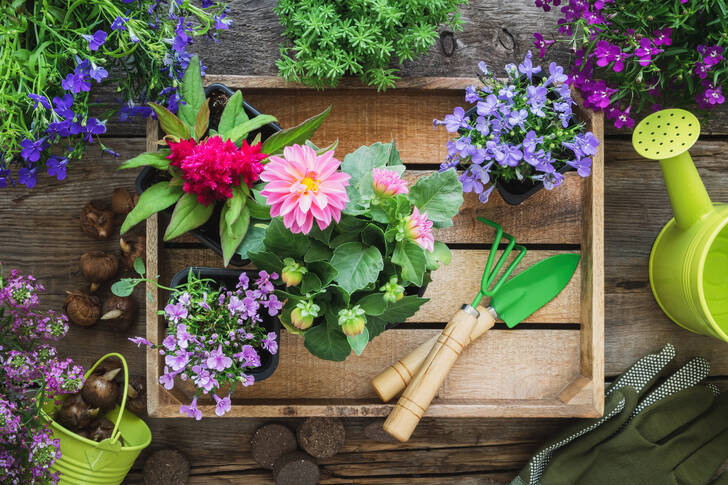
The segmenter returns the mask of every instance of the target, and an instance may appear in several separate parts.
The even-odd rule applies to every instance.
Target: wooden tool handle
[[[372,379],[371,384],[383,402],[387,402],[405,389],[413,377],[419,370],[439,337],[435,336],[423,343],[407,355]],[[468,345],[483,334],[493,326],[494,320],[489,311],[481,306],[477,306],[480,316],[465,344]]]
[[[383,425],[383,429],[398,440],[403,442],[408,440],[444,381],[447,375],[464,348],[477,320],[475,310],[471,307],[465,307],[457,312],[440,335],[427,357],[419,372],[415,375]]]

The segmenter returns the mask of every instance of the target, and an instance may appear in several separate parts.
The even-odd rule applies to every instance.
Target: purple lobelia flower
[[[53,100],[54,112],[65,118],[73,118],[75,114],[71,109],[73,105],[73,98],[71,94],[66,94],[61,97],[54,97]]]
[[[537,74],[542,71],[540,66],[534,66],[532,60],[532,54],[529,49],[522,63],[518,64],[518,70],[530,80],[531,80],[534,74]]]
[[[533,33],[534,40],[533,44],[539,51],[539,57],[543,58],[546,52],[546,48],[554,44],[556,40],[548,40],[544,38],[542,34],[538,33]]]
[[[472,104],[478,101],[480,98],[479,94],[478,94],[475,86],[467,86],[465,90],[465,98],[466,102]]]
[[[111,30],[114,31],[123,31],[127,30],[125,24],[129,21],[129,17],[117,16],[111,25]]]
[[[236,286],[236,288],[243,290],[244,290],[248,289],[249,285],[249,277],[246,272],[242,272],[239,277]]]
[[[185,414],[189,417],[191,417],[198,421],[202,419],[202,413],[197,407],[197,396],[195,396],[190,404],[191,405],[180,405],[180,413]]]
[[[273,355],[277,353],[278,347],[277,336],[275,332],[268,332],[265,339],[263,339],[262,344],[262,348],[266,350]]]
[[[212,351],[209,356],[206,362],[207,367],[212,370],[222,371],[228,368],[232,365],[232,359],[224,354],[222,348],[222,344],[220,344],[217,349]]]
[[[131,338],[128,338],[128,340],[135,344],[139,347],[142,345],[148,346],[150,347],[154,345],[153,343],[146,339],[142,337],[135,337]]]
[[[32,188],[36,185],[37,181],[37,168],[24,167],[18,170],[18,182],[28,188]]]
[[[511,127],[515,127],[517,126],[521,128],[521,129],[525,129],[524,124],[528,116],[528,111],[525,109],[521,109],[519,110],[517,109],[512,111],[508,117],[508,122]]]
[[[172,322],[177,323],[188,316],[188,311],[186,307],[182,304],[178,302],[178,303],[166,305],[165,309],[164,309],[167,319]]]
[[[652,57],[664,51],[663,50],[653,46],[652,41],[648,38],[640,38],[639,46],[641,46],[635,50],[634,54],[638,59],[638,63],[642,66],[646,66],[650,65],[652,61]]]
[[[56,177],[60,182],[66,178],[66,169],[68,161],[68,158],[49,157],[46,163],[47,172],[49,176]]]
[[[160,376],[159,381],[164,387],[165,389],[170,390],[174,387],[174,381],[175,375],[169,371],[169,367],[165,366],[164,373]]]
[[[190,354],[184,350],[180,349],[174,354],[167,354],[165,357],[165,364],[169,366],[174,372],[179,372],[185,369],[190,360]]]
[[[673,29],[669,27],[665,27],[661,29],[657,29],[653,31],[654,36],[653,41],[656,46],[670,46],[672,43],[671,35],[673,31]]]
[[[494,114],[497,110],[500,104],[498,99],[494,94],[489,94],[484,101],[477,102],[477,111],[478,115],[483,116],[490,116]]]
[[[215,413],[219,416],[223,416],[231,410],[231,397],[229,393],[225,398],[221,398],[215,394],[212,394],[216,402],[216,406]]]
[[[43,138],[34,141],[30,139],[26,138],[21,141],[20,145],[22,148],[21,153],[21,157],[27,161],[34,162],[38,161],[43,150],[48,147],[45,138]]]
[[[34,109],[37,109],[39,102],[44,108],[48,109],[52,109],[49,101],[47,97],[40,95],[30,93],[32,94],[28,94],[28,98],[29,98],[34,101]]]
[[[703,93],[702,98],[705,103],[709,105],[723,104],[726,101],[722,93],[722,86],[715,87],[714,85],[710,84],[708,88],[707,87]]]
[[[582,177],[586,177],[590,175],[592,163],[592,159],[587,157],[579,157],[566,163],[576,169],[578,174]]]
[[[82,33],[82,37],[89,43],[89,49],[92,51],[97,51],[106,41],[108,34],[101,30],[97,30],[93,35],[83,34]]]
[[[105,133],[106,129],[105,122],[102,122],[96,118],[89,118],[86,123],[84,127],[85,135],[86,140],[90,143],[94,142],[93,141],[93,135],[97,135]]]
[[[108,72],[102,67],[94,65],[93,63],[88,75],[96,81],[99,82],[108,77]]]
[[[270,316],[276,316],[282,308],[283,304],[278,298],[275,294],[270,294],[267,300],[261,300],[260,304],[267,309]]]
[[[238,379],[244,387],[248,387],[254,384],[255,381],[254,376],[251,375],[241,374]]]
[[[79,71],[75,71],[77,72],[67,74],[66,78],[62,79],[61,85],[64,90],[72,92],[76,94],[83,91],[90,91],[91,86],[87,79],[85,74]]]
[[[453,114],[446,115],[443,121],[435,120],[436,125],[444,125],[447,131],[451,133],[455,133],[462,128],[468,128],[468,125],[464,109],[461,107],[456,107],[453,112]]]

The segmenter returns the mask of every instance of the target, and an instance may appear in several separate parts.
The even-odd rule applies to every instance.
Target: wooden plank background
[[[671,215],[658,164],[638,158],[625,134],[612,130],[606,145],[605,269],[606,289],[605,372],[608,380],[627,368],[635,359],[671,341],[679,350],[673,368],[700,353],[712,362],[711,380],[722,386],[728,382],[728,354],[724,343],[679,329],[662,314],[651,296],[647,276],[647,263],[652,240]],[[347,418],[347,442],[343,453],[322,462],[322,484],[508,484],[542,441],[568,421],[555,419],[424,419],[408,444],[378,441],[372,430],[378,418]],[[106,197],[117,185],[132,188],[135,172],[114,172],[120,162],[93,148],[84,161],[71,168],[64,183],[41,176],[40,187],[30,191],[21,187],[0,190],[0,260],[7,266],[35,274],[48,288],[43,307],[60,309],[65,291],[83,286],[77,259],[83,252],[105,246],[115,250],[115,242],[100,244],[87,238],[78,228],[78,214],[87,199]],[[453,56],[447,58],[439,46],[428,56],[406,65],[405,76],[472,76],[480,59],[499,69],[530,49],[533,31],[554,32],[555,15],[543,13],[528,0],[472,0],[464,10],[465,31],[455,35],[457,46]],[[233,418],[228,420],[209,419],[196,424],[186,420],[149,420],[154,436],[152,449],[175,445],[188,454],[193,462],[191,485],[271,483],[270,473],[257,467],[249,452],[249,438],[262,420]],[[237,22],[218,45],[203,45],[203,57],[210,73],[260,75],[274,75],[280,28],[271,8],[275,0],[231,0],[231,17]],[[728,201],[728,110],[721,110],[703,130],[707,135],[690,151],[714,201]],[[117,350],[128,356],[133,372],[144,374],[144,352],[102,324],[90,329],[74,327],[60,346],[61,352],[87,365],[104,353]],[[144,124],[114,124],[104,142],[120,152],[123,160],[144,150]],[[125,483],[143,484],[139,462]],[[142,313],[130,332],[141,336],[145,330]],[[556,50],[549,55],[551,60],[565,60],[566,50]],[[294,427],[301,420],[281,420]],[[548,228],[557,220],[541,222]]]

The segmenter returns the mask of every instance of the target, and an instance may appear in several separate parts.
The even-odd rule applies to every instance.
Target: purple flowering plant
[[[558,23],[559,41],[567,42],[573,51],[569,81],[582,93],[586,107],[605,112],[616,128],[632,128],[635,123],[633,116],[647,109],[657,110],[673,107],[697,107],[703,110],[709,110],[726,102],[722,90],[726,83],[728,67],[725,62],[724,50],[727,45],[728,18],[725,2],[710,0],[666,0],[657,2],[601,0],[536,0],[536,6],[548,11],[555,7],[561,7]],[[534,42],[543,58],[547,48],[557,41],[536,32]]]
[[[39,175],[45,173],[60,180],[65,179],[68,165],[74,160],[80,159],[88,145],[98,142],[101,148],[114,155],[98,138],[105,133],[108,121],[117,113],[122,121],[153,114],[146,101],[155,101],[166,105],[176,113],[181,97],[179,88],[183,73],[193,56],[188,51],[195,38],[206,36],[216,41],[220,30],[228,29],[227,8],[223,2],[207,0],[88,0],[84,1],[56,0],[39,1],[18,0],[13,2],[0,2],[0,96],[0,188],[19,183],[30,188],[35,187]],[[115,90],[115,97],[101,100],[92,94],[98,85],[108,85]]]
[[[63,337],[69,328],[67,316],[52,311],[38,312],[39,297],[45,288],[31,276],[21,274],[14,269],[7,277],[0,276],[0,483],[25,485],[57,483],[58,478],[49,468],[60,456],[59,446],[41,413],[41,409],[45,402],[61,394],[78,392],[84,384],[83,369],[68,359],[59,359],[51,342]]]
[[[265,318],[277,316],[283,305],[274,292],[274,284],[279,278],[279,274],[260,271],[253,278],[246,272],[241,273],[234,288],[228,289],[211,279],[202,279],[190,270],[187,282],[174,289],[166,307],[158,312],[167,320],[167,334],[161,344],[156,345],[142,337],[130,338],[134,343],[156,349],[164,356],[164,372],[159,381],[168,390],[172,389],[178,381],[191,381],[197,390],[191,402],[180,407],[180,413],[200,421],[203,412],[198,408],[197,399],[203,395],[212,395],[215,403],[215,413],[221,417],[231,410],[231,397],[237,386],[247,387],[253,385],[255,381],[252,371],[261,366],[265,354],[275,355],[278,351],[277,333],[268,330],[262,324]]]
[[[496,184],[518,181],[527,184],[542,182],[546,189],[550,190],[564,182],[563,169],[573,168],[582,178],[590,175],[593,156],[597,153],[599,142],[593,133],[586,131],[583,123],[578,120],[573,110],[574,102],[563,68],[552,62],[546,69],[534,63],[530,50],[521,63],[506,65],[506,79],[499,79],[489,70],[484,62],[479,63],[479,75],[482,85],[466,87],[465,101],[472,106],[467,112],[463,107],[457,107],[442,120],[434,120],[434,127],[443,126],[449,132],[458,136],[447,143],[448,156],[441,166],[441,172],[456,166],[464,171],[460,176],[464,192],[474,192],[482,203],[486,203]]]

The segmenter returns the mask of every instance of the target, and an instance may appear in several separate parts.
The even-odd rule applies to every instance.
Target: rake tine
[[[496,284],[491,290],[489,287],[497,277],[510,254],[516,243],[515,238],[509,234],[504,233],[504,237],[510,241],[507,246],[504,250],[491,274],[488,279],[488,285],[486,288],[489,293],[494,293],[499,285],[500,284]],[[501,281],[508,277],[504,273],[504,277],[501,277],[499,281]]]
[[[527,251],[525,247],[521,245],[515,245],[515,249],[519,251],[514,259],[507,268],[497,283],[494,287],[490,292],[495,293],[505,281],[507,281],[515,267],[519,264],[526,254]]]
[[[501,241],[503,233],[502,227],[494,222],[479,216],[477,219],[486,224],[491,226],[497,231],[491,247],[486,265],[483,274],[481,284],[481,293],[483,293],[483,288],[487,288],[490,274],[495,259],[496,253]]]

